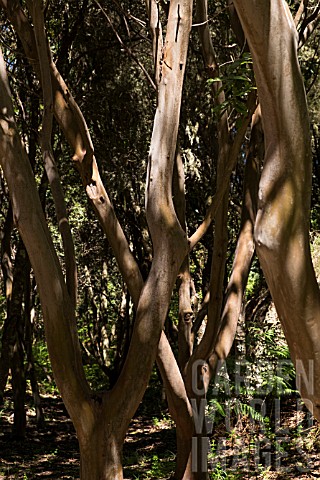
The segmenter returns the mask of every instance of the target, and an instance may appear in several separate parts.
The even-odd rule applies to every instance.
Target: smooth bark
[[[190,270],[190,266],[189,255],[187,255],[184,260],[181,266],[178,277],[179,297],[179,311],[178,340],[178,361],[180,369],[183,372],[192,353],[194,341],[194,334],[192,330],[193,320],[192,297],[193,285]],[[179,152],[177,152],[174,166],[173,187],[173,198],[175,210],[180,224],[184,231],[187,232],[186,217],[185,180],[183,161]]]
[[[154,76],[157,88],[158,87],[160,80],[161,62],[161,58],[163,46],[163,42],[162,29],[160,18],[160,6],[158,1],[154,0],[146,0],[146,6],[149,19],[149,24],[152,41],[152,46],[154,69]]]
[[[309,243],[309,219],[311,180],[311,154],[308,113],[304,88],[297,57],[297,32],[289,10],[285,2],[278,0],[260,2],[252,0],[235,0],[235,4],[252,53],[265,134],[265,162],[259,186],[258,212],[255,227],[255,236],[257,252],[289,345],[290,353],[297,369],[298,385],[302,396],[316,417],[320,418],[320,296],[312,264]],[[304,369],[309,381],[302,381]]]
[[[33,20],[36,44],[40,66],[40,72],[43,95],[43,102],[44,106],[41,136],[41,146],[44,165],[54,201],[58,225],[61,235],[63,244],[66,273],[66,282],[71,301],[74,309],[76,305],[77,293],[77,271],[74,246],[71,230],[68,220],[68,216],[58,170],[55,162],[51,143],[53,114],[53,100],[48,50],[42,8],[42,0],[35,0],[28,2]]]
[[[219,328],[222,303],[223,299],[223,287],[227,248],[227,221],[229,197],[230,178],[226,181],[226,188],[221,203],[217,209],[215,220],[213,255],[211,265],[210,281],[209,290],[210,296],[208,306],[208,318],[205,332],[192,362],[196,359],[206,359],[213,344]],[[200,25],[198,28],[204,60],[210,78],[214,79],[219,76],[219,71],[208,25],[207,8],[207,0],[200,0],[197,4],[197,18]],[[217,123],[217,131],[219,152],[217,162],[217,188],[218,192],[222,190],[223,180],[227,177],[226,168],[229,159],[230,145],[230,135],[228,121],[228,114],[226,110],[220,117]],[[225,95],[222,83],[221,81],[215,81],[212,85],[216,105],[222,105],[225,101]]]
[[[66,399],[67,407],[76,421],[81,417],[80,412],[85,406],[89,390],[84,377],[76,331],[70,328],[69,318],[74,315],[63,278],[62,273],[44,217],[33,174],[27,155],[20,140],[14,118],[10,91],[7,79],[4,60],[1,56],[0,71],[0,80],[1,84],[0,93],[1,112],[0,121],[0,145],[1,165],[8,183],[15,221],[28,252],[37,280],[42,304],[49,350],[53,367],[58,385]],[[73,407],[71,396],[81,399],[80,405]]]
[[[193,414],[191,404],[186,392],[183,377],[179,368],[176,360],[166,336],[162,332],[161,340],[159,343],[157,360],[157,364],[163,380],[166,392],[170,414],[176,425],[177,451],[175,475],[175,480],[186,480],[196,478],[192,472],[192,438],[194,430],[193,419]]]
[[[262,163],[264,151],[263,144],[263,135],[261,123],[260,107],[258,107],[253,117],[249,150],[246,161],[244,184],[244,192],[241,219],[241,226],[234,258],[232,270],[226,291],[225,302],[221,318],[221,324],[213,350],[208,359],[208,363],[210,368],[209,378],[214,377],[222,363],[228,356],[233,343],[243,303],[244,295],[253,255],[255,250],[254,237],[254,225],[256,217],[258,188],[260,169]]]
[[[180,266],[188,250],[187,238],[177,219],[172,202],[172,173],[181,102],[181,95],[192,15],[192,2],[171,2],[166,39],[165,59],[159,87],[159,102],[156,114],[149,161],[147,197],[147,216],[154,247],[154,258],[150,274],[140,296],[141,277],[102,184],[94,157],[83,146],[91,146],[83,118],[57,71],[52,64],[55,113],[65,128],[68,138],[75,148],[74,156],[90,197],[117,253],[117,258],[122,262],[125,279],[132,288],[136,274],[139,280],[133,290],[135,300],[139,300],[134,331],[126,362],[118,381],[111,392],[102,396],[92,396],[85,379],[80,359],[80,349],[75,329],[74,312],[61,271],[35,191],[35,185],[30,167],[19,139],[14,119],[3,61],[1,66],[3,93],[0,99],[2,110],[1,161],[9,186],[15,214],[15,220],[27,246],[39,287],[51,360],[56,380],[65,403],[76,428],[83,459],[81,470],[83,478],[123,478],[119,468],[119,455],[112,459],[114,450],[121,451],[123,439],[130,420],[144,393],[155,357],[159,339],[169,305],[172,289]],[[100,433],[101,418],[107,418],[104,433]],[[102,435],[103,441],[96,454],[97,460],[92,457]],[[112,436],[116,438],[117,448],[113,447]],[[70,117],[70,130],[64,114]],[[91,469],[90,465],[99,463],[97,469]],[[103,457],[107,448],[107,466]],[[20,20],[26,21],[19,10]],[[73,134],[78,128],[82,135]],[[12,163],[15,156],[19,160]],[[43,258],[48,259],[44,266]]]
[[[130,294],[137,304],[143,283],[140,271],[130,250],[128,242],[120,225],[109,197],[102,182],[97,162],[94,155],[92,140],[84,118],[70,91],[52,60],[50,64],[51,81],[53,96],[53,112],[68,142],[73,150],[73,161],[79,172],[87,194],[110,244],[114,252],[125,282],[130,286]],[[26,55],[41,81],[40,67],[34,32],[19,2],[12,4],[6,0],[0,0],[0,4],[18,34]]]
[[[172,199],[172,188],[173,170],[179,121],[182,89],[192,15],[192,1],[179,2],[173,1],[170,5],[158,98],[150,149],[146,190],[146,214],[154,251],[152,266],[147,280],[142,290],[138,305],[135,324],[132,339],[126,361],[118,382],[113,391],[121,412],[131,417],[137,407],[136,400],[141,398],[147,383],[168,309],[173,288],[180,266],[188,251],[187,237],[180,225],[176,215]],[[136,380],[133,386],[131,379],[134,374]],[[135,390],[136,396],[132,396]]]

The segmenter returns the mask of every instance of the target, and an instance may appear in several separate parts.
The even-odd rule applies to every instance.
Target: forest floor
[[[226,429],[225,421],[216,425],[211,440],[211,449],[209,466],[210,478],[218,480],[262,479],[277,480],[292,479],[299,480],[320,478],[320,428],[316,422],[306,424],[306,413],[299,412],[299,426],[297,426],[297,413],[294,406],[295,399],[287,402],[281,426],[275,431],[256,422],[252,423],[247,417],[238,418],[235,425]],[[35,424],[34,411],[31,405],[28,411],[27,437],[24,441],[15,440],[11,435],[12,419],[12,401],[8,400],[0,412],[0,480],[9,479],[79,479],[79,457],[78,444],[73,427],[59,398],[51,396],[43,398],[43,404],[46,421],[44,428],[39,431]],[[167,416],[156,417],[141,411],[132,421],[127,437],[124,450],[124,478],[129,479],[169,479],[174,472],[175,449],[175,427]]]

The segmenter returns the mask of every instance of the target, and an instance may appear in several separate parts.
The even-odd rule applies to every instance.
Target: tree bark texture
[[[257,252],[287,339],[292,358],[296,366],[298,385],[302,396],[316,417],[320,417],[320,297],[311,259],[309,243],[309,216],[311,181],[311,154],[307,105],[303,82],[297,59],[297,32],[291,15],[285,2],[281,0],[259,2],[254,0],[234,0],[235,5],[252,53],[265,135],[265,162],[259,186],[258,212],[255,227],[255,237]],[[307,375],[308,381],[302,381],[303,374]]]
[[[193,360],[198,359],[207,359],[209,351],[211,350],[215,338],[219,329],[221,309],[223,298],[223,287],[228,238],[227,237],[227,223],[229,196],[230,178],[225,170],[228,163],[231,142],[228,121],[228,113],[225,111],[220,117],[217,123],[217,131],[219,151],[217,161],[217,192],[222,191],[223,180],[226,182],[226,190],[223,195],[221,203],[217,209],[215,221],[213,253],[211,267],[209,291],[208,316],[206,329]],[[207,0],[200,0],[197,4],[197,21],[201,24],[198,28],[205,63],[209,76],[214,79],[219,76],[219,71],[208,25],[207,6]],[[216,105],[222,105],[225,101],[225,94],[221,80],[212,84],[213,91]]]
[[[44,164],[54,201],[58,225],[63,244],[67,287],[73,306],[76,307],[77,289],[77,271],[74,246],[71,230],[68,220],[68,216],[58,170],[55,162],[51,143],[53,116],[53,100],[50,69],[50,62],[48,56],[48,48],[42,8],[42,0],[33,0],[28,2],[30,11],[33,19],[36,44],[40,66],[40,74],[43,93],[43,102],[44,106],[43,115],[41,137],[41,147]]]
[[[28,252],[37,280],[44,316],[49,349],[51,353],[51,358],[59,385],[69,398],[69,393],[77,393],[80,398],[84,397],[80,393],[84,379],[84,374],[81,370],[81,357],[75,330],[71,329],[68,318],[75,314],[71,308],[62,273],[44,217],[33,174],[27,155],[20,140],[14,118],[10,91],[7,80],[4,61],[1,57],[0,75],[1,87],[0,100],[1,104],[0,131],[1,164],[8,183],[15,221]],[[63,377],[66,381],[61,381]]]
[[[178,277],[179,297],[179,316],[178,339],[178,361],[180,369],[183,372],[192,353],[194,341],[194,334],[192,330],[193,321],[192,296],[193,285],[190,270],[190,266],[189,255],[187,255],[184,260],[181,266]],[[183,161],[179,152],[177,152],[174,165],[173,188],[173,197],[175,210],[180,224],[184,231],[187,232],[186,217],[185,180]]]
[[[187,237],[176,216],[172,198],[172,186],[177,136],[179,121],[182,89],[192,15],[192,1],[177,2],[173,1],[170,6],[160,77],[158,100],[150,149],[146,190],[146,215],[153,245],[153,260],[150,272],[139,299],[132,339],[125,364],[113,393],[117,399],[116,403],[122,415],[131,417],[138,405],[136,401],[142,398],[156,354],[157,347],[168,310],[172,291],[180,266],[188,251]],[[132,383],[133,376],[136,380]]]
[[[20,141],[14,119],[4,62],[1,63],[1,122],[0,140],[1,162],[9,187],[16,222],[28,251],[38,284],[43,311],[49,352],[56,381],[70,415],[76,428],[83,460],[81,466],[82,479],[122,478],[121,459],[122,442],[130,420],[140,402],[147,384],[155,357],[160,336],[169,306],[172,291],[180,266],[188,251],[187,238],[177,219],[172,200],[172,182],[173,166],[180,111],[181,95],[192,15],[192,1],[171,2],[159,89],[159,96],[150,153],[147,187],[147,217],[154,248],[154,257],[151,271],[144,287],[139,292],[141,274],[133,292],[138,305],[135,325],[127,359],[120,376],[112,391],[98,398],[91,393],[85,379],[80,357],[80,349],[75,327],[73,303],[68,293],[35,189],[35,184],[29,162]],[[131,254],[126,241],[114,215],[103,187],[95,161],[90,152],[90,138],[85,130],[88,150],[78,143],[83,141],[81,135],[71,133],[78,128],[85,129],[85,123],[77,124],[72,117],[67,137],[76,149],[75,157],[90,197],[117,253],[124,266],[122,270],[131,287],[137,270],[135,263],[130,270]],[[73,114],[76,119],[84,121],[53,65],[52,70],[55,80],[59,85],[56,92],[61,100],[61,89],[64,93],[63,101],[68,100],[67,115]],[[63,123],[65,110],[59,111],[59,101],[54,99],[56,117]],[[101,418],[106,418],[103,429]],[[123,255],[123,246],[129,255]]]

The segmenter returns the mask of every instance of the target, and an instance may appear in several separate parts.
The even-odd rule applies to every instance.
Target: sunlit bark
[[[14,120],[11,96],[6,76],[5,63],[1,57],[0,79],[1,83],[0,96],[1,107],[0,130],[0,142],[1,164],[8,183],[15,221],[24,242],[27,247],[30,260],[33,266],[38,283],[46,324],[48,344],[52,354],[51,356],[59,386],[67,400],[73,395],[77,396],[85,402],[86,392],[88,392],[82,368],[80,350],[77,343],[76,332],[70,329],[68,317],[74,315],[71,307],[63,278],[62,273],[44,217],[31,167],[25,151],[21,143]],[[83,404],[78,410],[79,417]],[[63,377],[66,381],[61,381]]]
[[[154,66],[154,75],[157,88],[160,82],[161,60],[163,46],[163,42],[162,29],[160,18],[160,5],[158,1],[154,0],[146,0],[146,6],[149,19],[149,23],[150,31],[152,39],[153,49],[152,47]]]
[[[287,4],[281,0],[259,2],[252,0],[234,0],[237,10],[252,53],[262,114],[265,137],[265,161],[259,188],[259,198],[257,218],[255,226],[255,236],[257,252],[288,342],[291,355],[301,380],[301,370],[305,370],[310,382],[298,381],[302,396],[317,418],[320,418],[320,297],[311,259],[309,243],[309,219],[311,180],[311,154],[308,113],[304,88],[297,58],[297,32]]]
[[[221,310],[223,298],[223,287],[227,249],[227,223],[230,180],[225,180],[228,175],[226,171],[226,167],[229,159],[230,145],[230,135],[228,121],[228,114],[226,110],[221,115],[217,123],[217,131],[219,152],[217,162],[217,191],[222,190],[222,186],[224,181],[226,182],[226,189],[215,217],[215,227],[214,240],[209,289],[210,297],[208,305],[208,318],[205,332],[196,352],[195,359],[206,359],[213,344],[219,328]],[[204,60],[209,76],[214,79],[219,77],[219,71],[211,38],[211,34],[208,26],[207,7],[207,0],[200,0],[197,4],[197,18],[200,25],[198,28]],[[225,101],[225,95],[222,83],[221,81],[215,81],[212,85],[216,105],[222,105]]]
[[[74,311],[63,280],[60,266],[54,250],[35,190],[35,184],[25,152],[20,142],[14,121],[4,63],[1,67],[3,91],[1,99],[2,112],[1,161],[10,189],[16,222],[26,244],[38,283],[44,316],[49,351],[56,381],[77,431],[82,456],[81,467],[81,479],[122,479],[121,455],[122,445],[128,424],[144,393],[155,357],[160,336],[169,306],[172,291],[180,266],[188,251],[187,235],[178,222],[172,200],[172,177],[180,110],[182,89],[192,15],[192,1],[181,2],[171,2],[159,89],[158,105],[151,144],[146,197],[148,221],[154,248],[154,259],[148,279],[142,289],[140,272],[137,268],[102,184],[92,152],[91,141],[81,113],[52,63],[51,65],[55,113],[76,152],[74,156],[90,197],[115,250],[137,305],[136,320],[128,356],[118,381],[110,393],[102,395],[93,395],[88,388],[81,365],[79,344],[74,328]],[[28,32],[28,23],[19,9],[18,19],[22,19]],[[15,181],[19,171],[25,173],[19,182]],[[13,167],[12,163],[14,155],[19,159]],[[139,281],[132,287],[136,275]],[[30,49],[30,43],[25,42],[26,49]],[[36,53],[33,48],[31,52],[36,60]],[[15,18],[17,30],[20,22]],[[49,262],[42,261],[48,257]]]
[[[74,246],[71,230],[68,220],[68,216],[58,170],[55,162],[51,143],[53,114],[53,100],[49,60],[48,55],[48,48],[45,31],[41,0],[35,0],[28,2],[33,20],[34,26],[35,37],[40,66],[41,83],[43,87],[43,102],[44,106],[41,137],[41,142],[42,154],[46,172],[54,201],[58,225],[62,239],[64,251],[66,274],[66,282],[71,301],[74,307],[76,306],[77,292],[77,271]]]
[[[68,292],[35,195],[34,183],[13,121],[3,65],[2,72],[3,94],[1,98],[2,109],[1,160],[10,187],[17,223],[28,246],[40,288],[50,353],[58,385],[77,430],[81,453],[81,479],[122,479],[121,454],[123,439],[129,422],[143,395],[158,348],[158,364],[166,386],[170,411],[177,424],[178,454],[176,478],[191,478],[191,439],[194,432],[193,415],[183,378],[162,329],[168,310],[173,287],[181,265],[187,254],[204,234],[222,204],[255,103],[255,94],[249,95],[249,111],[233,143],[229,146],[227,119],[223,116],[219,127],[221,164],[226,165],[218,181],[217,192],[205,219],[188,243],[185,228],[172,199],[172,186],[182,89],[192,14],[192,1],[171,0],[165,42],[162,46],[161,29],[157,2],[148,1],[153,39],[158,101],[150,150],[146,197],[147,217],[154,250],[152,268],[145,284],[101,180],[90,137],[84,118],[54,64],[50,64],[51,80],[39,72],[45,61],[36,47],[32,28],[17,2],[10,8],[5,0],[0,1],[19,34],[27,54],[45,85],[52,83],[54,113],[74,151],[74,159],[89,197],[113,249],[118,263],[136,308],[136,321],[128,356],[118,381],[111,392],[95,396],[88,388],[82,369],[75,329],[74,303]],[[308,143],[306,110],[296,58],[295,31],[288,11],[279,0],[261,5],[256,1],[235,2],[245,32],[252,48],[263,115],[268,122],[266,139],[267,157],[260,188],[260,203],[255,227],[258,252],[268,280],[278,299],[277,306],[286,330],[292,355],[308,367],[303,349],[309,351],[311,360],[319,361],[318,295],[312,271],[308,246],[307,219],[310,179],[308,151],[301,167],[299,160],[307,153],[303,146]],[[204,340],[193,359],[201,358],[213,368],[216,359],[225,357],[230,349],[253,250],[253,224],[255,220],[255,207],[243,221],[220,330],[220,316],[224,267],[224,230],[227,200],[217,221],[216,239],[221,248],[216,250],[216,262],[212,271],[212,291],[208,327]],[[187,265],[182,267],[185,306],[191,304],[187,289],[190,278]],[[192,350],[192,338],[183,345],[188,349],[180,362],[183,370]],[[209,60],[205,63],[212,68],[210,38],[203,40]],[[35,254],[40,248],[42,260],[48,256],[50,276]],[[298,331],[308,333],[298,346],[295,338]],[[292,309],[296,309],[294,321],[290,322]],[[209,34],[206,23],[201,33]],[[276,291],[279,281],[285,286]],[[283,64],[280,56],[282,50],[285,54]],[[30,212],[22,207],[26,201]],[[219,274],[214,270],[219,261]],[[27,192],[29,180],[33,188]],[[305,272],[308,279],[300,281]],[[18,177],[22,171],[25,178]]]
[[[119,405],[119,411],[132,416],[137,405],[133,399],[133,390],[142,396],[147,383],[152,364],[155,359],[156,349],[168,310],[173,287],[181,264],[187,253],[188,249],[186,234],[181,227],[177,218],[172,199],[172,181],[179,121],[182,89],[192,14],[192,1],[186,1],[181,3],[173,1],[170,5],[161,76],[159,87],[158,106],[156,111],[150,149],[146,190],[146,213],[154,251],[152,267],[139,299],[135,324],[131,343],[125,365],[113,392]],[[137,379],[133,385],[131,380],[133,376]]]

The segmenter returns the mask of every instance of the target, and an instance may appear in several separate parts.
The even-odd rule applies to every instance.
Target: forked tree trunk
[[[21,191],[25,195],[26,186],[18,175],[23,169],[20,163],[20,172],[13,160],[15,151],[12,121],[2,112],[2,140],[4,171],[11,182],[12,196],[15,201],[17,221],[30,247],[41,292],[53,366],[64,399],[77,429],[82,457],[81,478],[100,479],[123,478],[120,470],[123,429],[139,402],[150,373],[158,340],[169,303],[172,287],[187,248],[185,235],[179,227],[173,207],[171,190],[173,159],[181,99],[181,90],[185,64],[185,56],[191,17],[190,7],[192,2],[171,0],[169,22],[159,77],[159,99],[150,154],[147,200],[148,221],[155,250],[155,260],[149,277],[138,302],[136,325],[124,372],[114,390],[108,395],[103,396],[103,402],[113,398],[120,406],[111,412],[122,426],[112,430],[110,425],[99,421],[105,417],[106,409],[102,410],[97,419],[91,395],[83,377],[76,337],[73,327],[65,327],[69,320],[74,324],[74,316],[52,246],[40,241],[27,225],[31,214],[23,209],[23,204],[33,205],[33,199],[21,202]],[[308,245],[307,216],[310,180],[310,157],[309,152],[301,163],[308,140],[305,101],[296,59],[295,30],[283,2],[277,0],[261,2],[244,0],[236,4],[253,53],[260,98],[265,119],[267,154],[260,192],[260,201],[256,232],[259,254],[279,312],[286,330],[290,348],[295,359],[302,359],[306,367],[308,358],[304,352],[311,352],[309,358],[319,360],[319,311],[320,301],[312,269]],[[121,266],[123,256],[117,243],[121,243],[127,255],[127,264],[120,267],[128,284],[132,287],[132,274],[136,275],[140,286],[140,275],[129,253],[107,196],[102,186],[90,143],[86,145],[72,120],[71,127],[64,130],[71,144],[75,144],[75,156],[89,195],[110,238]],[[178,464],[183,479],[192,474],[188,468],[182,473],[183,465],[188,464],[190,444],[188,439],[191,414],[187,411],[184,422],[178,422],[178,440],[181,444],[181,455]],[[55,276],[56,282],[53,289],[48,271],[39,264],[37,248],[50,260],[50,276]],[[74,114],[75,106],[65,85],[60,84],[61,92],[55,85],[54,92],[70,102],[70,112]],[[35,232],[45,232],[41,240],[48,240],[45,225],[32,217]],[[318,366],[316,365],[315,388],[320,388]],[[55,100],[56,116],[65,109]],[[179,392],[175,392],[171,403],[180,402]],[[188,399],[183,391],[183,408],[188,409]],[[310,397],[318,409],[319,394]],[[22,189],[15,191],[13,175]],[[149,298],[157,294],[161,297],[154,302]],[[296,343],[296,332],[303,334]],[[37,243],[36,248],[31,247],[34,239]],[[57,345],[62,340],[62,351]],[[7,139],[12,134],[12,143]]]
[[[0,159],[9,187],[16,222],[28,251],[39,289],[46,331],[47,342],[53,370],[58,387],[76,429],[81,451],[81,478],[93,480],[122,479],[121,454],[122,444],[127,427],[141,400],[148,382],[157,351],[157,347],[169,306],[173,288],[180,266],[188,251],[187,238],[177,219],[172,202],[172,178],[180,111],[182,89],[192,17],[192,0],[177,1],[171,0],[159,91],[158,105],[155,117],[148,169],[146,200],[147,218],[154,249],[154,258],[148,278],[137,303],[137,312],[132,339],[125,364],[114,388],[99,397],[93,395],[85,379],[76,328],[74,305],[72,292],[68,292],[61,269],[41,208],[29,162],[20,141],[15,123],[9,88],[3,58],[0,65],[1,82],[0,95]],[[84,159],[86,153],[78,146],[75,157],[85,172],[84,179],[88,193],[104,225],[111,223],[108,235],[114,234],[115,218],[108,206],[109,201],[100,179],[96,163],[90,154]],[[130,269],[131,255],[123,270],[125,279],[132,285],[132,274],[137,274],[135,264]],[[126,249],[130,250],[122,239],[121,230],[117,228],[117,234],[111,239],[118,253],[119,236]],[[63,89],[68,99],[72,103],[68,90]],[[74,143],[71,131],[67,137]]]

